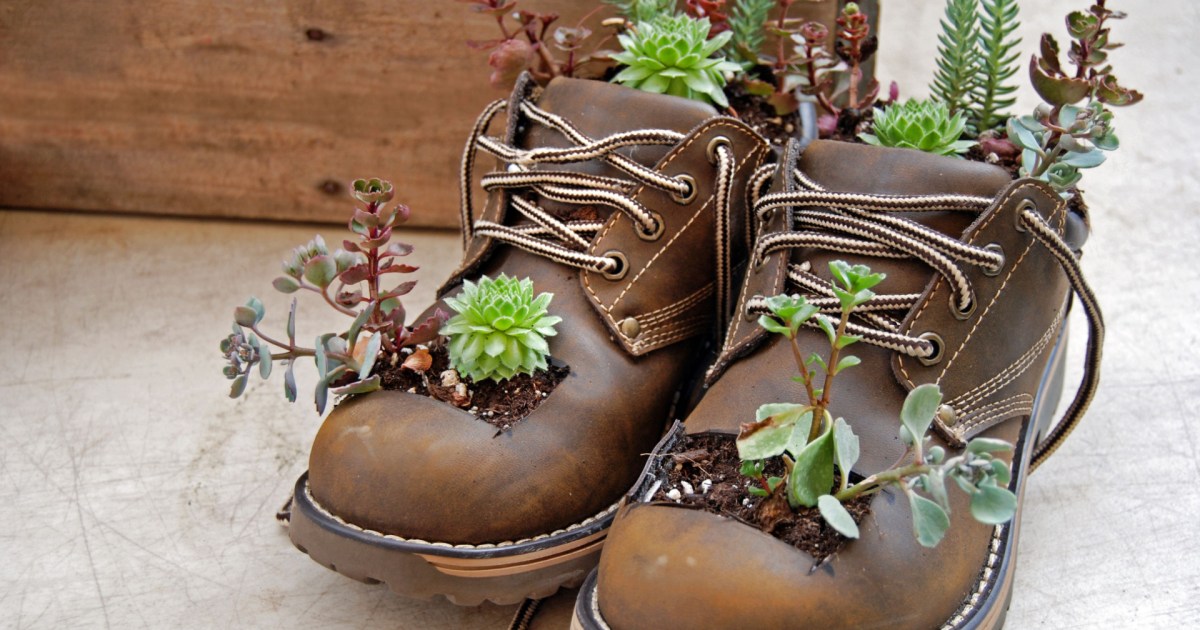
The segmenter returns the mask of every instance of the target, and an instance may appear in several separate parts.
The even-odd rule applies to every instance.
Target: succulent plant
[[[939,101],[926,101],[910,100],[903,103],[894,104],[884,109],[875,108],[872,133],[861,133],[859,138],[871,145],[916,149],[940,155],[950,155],[963,153],[975,143],[960,139],[967,125],[962,111],[951,115],[946,104]]]
[[[864,266],[834,260],[829,267],[842,312],[836,321],[801,296],[780,295],[765,299],[767,311],[758,321],[767,331],[784,336],[791,345],[799,376],[792,379],[803,384],[808,403],[768,403],[757,409],[754,422],[743,424],[735,443],[742,463],[740,473],[750,478],[749,494],[761,497],[782,496],[792,508],[816,507],[827,523],[846,538],[859,538],[859,528],[842,503],[858,497],[887,489],[906,495],[910,503],[915,537],[922,546],[936,547],[950,525],[947,478],[971,496],[970,509],[975,520],[987,524],[1000,524],[1014,517],[1017,499],[1007,488],[1012,474],[1006,463],[992,454],[1012,450],[1011,443],[989,438],[976,438],[967,443],[961,454],[949,456],[945,447],[931,443],[930,428],[943,396],[937,384],[923,384],[910,391],[901,409],[898,436],[907,447],[905,455],[888,469],[873,474],[852,485],[850,473],[860,458],[860,440],[846,420],[830,415],[830,392],[835,375],[860,363],[859,358],[842,352],[861,338],[845,334],[852,312],[875,297],[872,288],[886,278]],[[805,360],[797,336],[802,327],[815,325],[825,332],[831,345],[827,360],[815,352]],[[765,461],[786,456],[786,476],[767,476]],[[816,382],[818,370],[825,373],[823,385]]]
[[[318,414],[324,411],[330,392],[339,395],[365,393],[380,388],[380,376],[370,374],[381,349],[394,353],[401,348],[434,340],[447,314],[439,310],[415,326],[406,326],[400,297],[412,291],[416,281],[400,282],[389,290],[381,284],[386,276],[416,272],[417,268],[397,261],[412,252],[413,246],[390,240],[395,227],[409,219],[410,209],[401,204],[385,209],[394,196],[392,184],[380,178],[353,182],[351,194],[364,207],[355,209],[348,226],[358,239],[342,241],[345,248],[331,252],[319,234],[304,246],[296,248],[282,266],[284,275],[273,280],[274,289],[286,294],[306,291],[320,295],[326,304],[354,320],[346,332],[321,334],[312,348],[299,346],[295,340],[296,300],[292,300],[286,327],[286,339],[275,339],[259,327],[266,313],[262,302],[254,297],[234,310],[233,333],[221,341],[220,349],[226,361],[223,374],[232,381],[230,397],[240,397],[256,364],[263,379],[269,378],[273,361],[285,361],[284,392],[288,400],[295,403],[297,392],[293,369],[298,358],[313,357],[320,377],[314,395]]]
[[[612,81],[649,92],[669,94],[717,104],[723,108],[729,105],[723,90],[726,81],[723,73],[741,71],[740,65],[712,55],[726,45],[733,33],[727,31],[709,39],[710,24],[708,19],[696,19],[686,15],[662,15],[652,21],[639,23],[635,30],[622,34],[618,38],[624,50],[611,56],[616,62],[626,66]]]
[[[1112,124],[1113,113],[1107,108],[1134,105],[1143,99],[1142,93],[1121,86],[1108,63],[1108,52],[1122,45],[1111,40],[1107,21],[1125,18],[1125,14],[1106,9],[1105,0],[1097,0],[1087,11],[1075,11],[1067,16],[1068,33],[1072,39],[1067,56],[1076,68],[1072,73],[1062,64],[1058,42],[1049,34],[1044,34],[1040,42],[1040,54],[1031,58],[1029,71],[1033,87],[1045,102],[1038,106],[1032,116],[1011,117],[1007,123],[1008,138],[1022,150],[1021,174],[1048,182],[1065,197],[1072,195],[1069,189],[1077,184],[1081,177],[1079,170],[1098,166],[1106,160],[1103,152],[1117,150],[1119,143]]]
[[[930,90],[935,98],[947,104],[949,111],[955,113],[966,110],[968,106],[968,100],[974,87],[979,67],[979,54],[977,49],[980,33],[978,9],[980,0],[946,0],[945,16],[941,23],[942,33],[939,37],[937,68]]]
[[[624,17],[633,22],[648,22],[662,15],[673,15],[677,13],[675,6],[677,0],[604,0],[605,4],[613,5]]]
[[[554,326],[563,320],[559,317],[546,314],[553,295],[546,292],[534,297],[532,280],[511,278],[503,274],[496,278],[482,277],[477,284],[466,280],[459,296],[446,298],[446,304],[457,313],[441,328],[441,334],[451,338],[447,347],[451,367],[475,382],[491,379],[495,381],[505,380],[519,374],[531,374],[536,370],[546,368],[549,348],[546,338],[557,334]]]

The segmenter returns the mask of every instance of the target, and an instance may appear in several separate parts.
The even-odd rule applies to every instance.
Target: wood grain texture
[[[259,0],[254,2],[39,0],[8,0],[0,4],[0,206],[331,222],[343,221],[349,202],[343,187],[355,177],[384,176],[397,184],[398,198],[414,208],[412,225],[457,227],[457,169],[463,141],[481,107],[504,93],[488,86],[487,52],[467,48],[466,41],[496,38],[493,21],[456,2],[409,0]],[[565,0],[530,0],[522,6],[561,14],[560,23],[572,25],[596,3]],[[832,13],[833,0],[821,0],[796,12]]]
[[[392,178],[405,201],[414,208],[413,225],[456,225],[456,171],[464,137],[480,108],[503,94],[487,86],[486,52],[468,49],[465,40],[494,38],[494,24],[457,3],[396,0],[205,2],[194,0],[95,2],[88,0],[14,0],[0,5],[0,205],[341,222],[350,198],[343,191],[325,192],[328,181],[343,185],[359,175]],[[564,0],[538,0],[572,22],[583,4]],[[318,28],[325,37],[314,42],[305,33]]]

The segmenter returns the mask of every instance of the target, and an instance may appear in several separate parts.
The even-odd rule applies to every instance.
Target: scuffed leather
[[[712,298],[702,293],[712,282],[713,239],[711,218],[701,214],[673,248],[665,237],[653,243],[637,239],[628,223],[611,222],[610,239],[627,230],[632,238],[616,242],[634,262],[658,257],[651,274],[629,287],[620,303],[600,311],[592,295],[578,270],[523,251],[476,238],[467,250],[464,265],[442,292],[453,295],[461,279],[502,273],[532,279],[535,291],[555,294],[548,311],[563,318],[558,335],[549,339],[551,355],[570,366],[570,374],[534,412],[504,433],[452,405],[395,390],[351,398],[332,412],[317,435],[310,457],[309,485],[314,498],[331,513],[361,528],[431,542],[476,544],[512,541],[571,526],[611,506],[631,486],[662,430],[678,390],[695,372],[694,361],[714,319]],[[518,85],[519,94],[537,96],[539,107],[563,116],[592,138],[651,125],[686,133],[694,128],[726,129],[739,124],[719,119],[707,105],[597,82],[558,79],[539,92],[529,82]],[[646,314],[698,293],[703,298],[661,318],[663,325],[684,329],[685,334],[644,352],[632,352],[618,341],[609,326],[619,307]],[[566,140],[551,130],[511,123],[519,97],[514,97],[508,126],[511,139],[526,146],[566,146]],[[644,194],[647,204],[665,217],[670,232],[682,218],[691,218],[706,200],[690,208]],[[674,151],[671,164],[700,172],[713,169],[698,141],[688,149]],[[738,163],[749,169],[766,154],[765,143],[755,137],[739,145],[754,157],[737,154]],[[643,163],[654,164],[671,152],[671,146],[626,152]],[[617,176],[610,166],[593,162],[555,166]],[[498,222],[506,220],[498,195],[491,196],[484,216]],[[710,327],[689,327],[689,322],[702,320]],[[744,201],[736,202],[735,213],[745,213]],[[549,212],[556,209],[552,202],[541,200]],[[671,286],[661,285],[659,278],[671,278]]]

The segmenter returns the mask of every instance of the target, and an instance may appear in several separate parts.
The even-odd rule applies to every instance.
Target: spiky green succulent
[[[451,367],[476,382],[488,379],[496,381],[506,380],[518,374],[531,374],[538,369],[546,369],[549,347],[546,338],[557,334],[554,326],[562,321],[560,317],[546,314],[553,295],[544,292],[534,297],[532,280],[511,278],[503,274],[494,279],[484,276],[476,283],[465,281],[459,296],[446,298],[445,303],[458,314],[447,321],[440,332],[449,337],[448,352]]]
[[[612,81],[649,92],[669,94],[717,104],[722,107],[728,107],[728,101],[723,91],[726,81],[724,73],[741,71],[741,66],[720,56],[711,56],[726,45],[733,33],[727,31],[709,39],[710,24],[707,18],[698,19],[685,15],[661,15],[652,21],[639,23],[635,30],[622,34],[618,38],[624,50],[612,56],[615,61],[626,66]]]
[[[940,101],[928,101],[911,100],[895,104],[883,109],[875,107],[872,132],[859,134],[859,138],[869,144],[879,146],[909,148],[942,155],[961,154],[973,145],[973,141],[961,140],[966,124],[963,111],[951,115],[946,104]]]

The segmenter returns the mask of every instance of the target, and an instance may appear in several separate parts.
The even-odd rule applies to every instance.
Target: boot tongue
[[[1013,181],[1008,172],[993,165],[910,150],[874,147],[861,144],[818,140],[810,144],[801,156],[797,166],[810,178],[830,191],[900,195],[956,194],[993,197]],[[870,258],[859,260],[852,256],[835,252],[803,251],[796,254],[812,263],[812,272],[828,279],[828,262],[837,259],[869,265],[873,271],[886,273],[888,277],[878,289],[888,293],[918,293],[924,290],[933,271],[920,260]],[[913,220],[955,238],[960,238],[977,216],[976,212],[905,212],[897,215]]]
[[[554,78],[542,91],[537,103],[539,108],[562,117],[591,139],[599,139],[615,133],[643,129],[662,129],[686,133],[704,121],[717,115],[716,109],[707,104],[682,98],[645,92],[601,81],[564,78]],[[517,145],[525,148],[555,147],[564,148],[576,145],[557,130],[526,119],[525,125],[518,130]],[[582,162],[562,164],[545,164],[534,167],[543,170],[563,170],[629,179],[627,175],[602,160],[596,159]],[[622,148],[619,152],[651,168],[673,148],[667,145],[643,145]],[[578,207],[543,199],[538,202],[545,210],[561,215],[575,215]],[[606,217],[612,209],[604,206],[593,209],[599,216]]]

